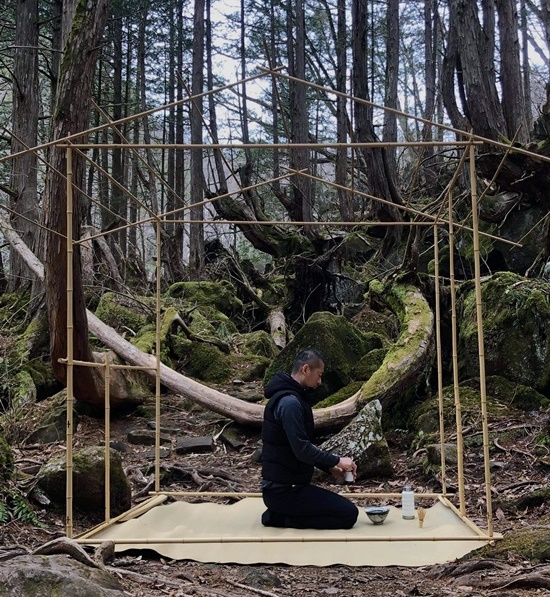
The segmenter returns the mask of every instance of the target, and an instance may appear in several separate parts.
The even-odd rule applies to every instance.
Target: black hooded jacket
[[[314,435],[314,424],[311,403],[316,401],[310,399],[310,393],[288,374],[279,371],[266,386],[264,393],[269,400],[265,408],[262,435],[263,444],[262,453],[262,475],[265,487],[266,482],[289,485],[310,483],[315,466],[325,471],[337,464],[339,460],[338,456],[319,449],[312,442]]]

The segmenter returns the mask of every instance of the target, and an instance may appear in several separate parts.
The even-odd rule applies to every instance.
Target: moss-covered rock
[[[367,344],[363,334],[342,316],[335,315],[328,312],[319,312],[312,315],[290,343],[280,352],[266,372],[266,382],[278,371],[290,372],[294,358],[299,351],[306,348],[315,348],[323,354],[325,359],[325,370],[323,381],[328,389],[328,393],[332,393],[346,385],[352,380],[351,372],[353,368],[365,353],[367,348]]]
[[[261,356],[271,359],[275,358],[280,353],[272,338],[265,330],[258,330],[250,333],[242,334],[235,340],[235,343],[240,350],[245,354]]]
[[[105,501],[105,452],[103,447],[93,446],[74,453],[73,460],[73,498],[75,506],[83,511],[96,513],[103,512]],[[66,459],[64,455],[55,458],[43,465],[37,475],[37,482],[40,488],[57,504],[64,504],[66,497]],[[110,505],[112,514],[117,515],[129,509],[131,504],[131,487],[122,467],[121,455],[114,450],[110,450]]]
[[[423,402],[413,412],[411,418],[411,430],[425,434],[431,434],[439,431],[439,402],[436,394]],[[461,411],[461,418],[464,425],[481,423],[481,414],[480,391],[473,388],[466,386],[459,388]],[[443,418],[446,431],[456,429],[456,411],[453,386],[448,386],[443,389]],[[487,411],[491,418],[507,416],[510,411],[509,405],[487,395]]]
[[[111,292],[106,292],[102,296],[95,313],[102,321],[113,328],[118,331],[126,331],[130,330],[135,334],[144,326],[149,322],[154,321],[154,306],[143,301],[134,300],[126,296]],[[151,299],[147,302],[151,303]]]
[[[194,342],[189,353],[189,359],[186,370],[192,376],[205,382],[222,383],[229,380],[232,374],[232,368],[229,361],[229,357],[218,348],[210,344],[199,342]]]
[[[514,532],[506,533],[502,540],[496,541],[493,545],[489,544],[480,550],[474,552],[476,558],[485,559],[489,558],[509,560],[510,553],[516,554],[534,563],[546,562],[550,561],[550,534],[547,528],[527,528]]]
[[[386,348],[377,348],[370,351],[362,357],[352,370],[351,375],[354,380],[358,380],[367,381],[374,373],[377,370],[381,367],[388,349]]]
[[[329,407],[338,404],[354,395],[361,387],[364,383],[361,381],[354,381],[349,384],[325,398],[316,404],[314,408],[320,408]]]
[[[376,478],[393,476],[393,470],[388,445],[382,431],[381,420],[382,407],[378,400],[373,400],[365,406],[353,420],[341,431],[323,443],[322,449],[335,453],[341,456],[351,456],[357,465],[357,472],[358,478]]]
[[[501,272],[484,281],[481,286],[486,375],[500,375],[550,396],[550,284],[541,280],[527,279],[509,272]],[[459,335],[460,377],[475,377],[479,372],[476,306],[476,297],[473,283],[463,285],[460,300]]]
[[[242,301],[237,298],[234,286],[229,282],[223,280],[219,282],[179,282],[172,285],[168,290],[167,295],[171,297],[178,297],[184,299],[185,303],[191,307],[196,306],[212,306],[218,311],[230,316],[236,314],[241,313],[243,309]]]
[[[528,411],[547,407],[550,403],[550,399],[532,388],[507,379],[498,375],[494,375],[486,377],[486,393],[499,400],[504,403],[508,403],[517,408]],[[466,386],[475,388],[479,388],[479,377],[461,382],[461,386]]]
[[[231,378],[235,379],[239,379],[246,382],[263,379],[265,372],[271,361],[270,359],[260,355],[237,355],[233,354],[229,356],[229,362],[231,369]]]

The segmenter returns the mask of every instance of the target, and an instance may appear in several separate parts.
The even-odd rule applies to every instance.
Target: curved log
[[[433,315],[425,298],[414,286],[403,284],[394,284],[390,287],[380,287],[379,291],[398,313],[401,324],[401,335],[388,352],[381,366],[355,395],[336,405],[314,410],[315,424],[318,429],[340,427],[348,423],[368,401],[378,399],[385,406],[394,401],[427,365],[432,354],[433,340]],[[208,409],[228,417],[239,423],[260,427],[263,420],[263,405],[246,402],[203,385],[160,363],[160,382],[174,392],[185,396]],[[151,377],[156,377],[156,357],[139,350],[91,312],[86,311],[90,331],[109,348],[131,365],[147,368],[146,373]],[[6,220],[0,216],[0,228],[9,242],[22,256],[39,278],[43,279],[44,273],[42,264],[19,237]]]

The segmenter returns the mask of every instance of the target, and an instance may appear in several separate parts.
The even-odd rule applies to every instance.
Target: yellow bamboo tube
[[[343,542],[347,543],[396,542],[409,542],[472,541],[493,541],[491,537],[474,535],[466,536],[454,536],[450,535],[442,536],[426,535],[421,533],[414,535],[355,536],[351,535],[329,536],[321,532],[315,535],[291,536],[284,535],[262,536],[257,537],[251,536],[186,537],[177,538],[157,537],[127,538],[123,537],[112,537],[108,539],[120,545],[191,544],[218,544],[241,543],[336,543]],[[78,543],[89,545],[101,544],[106,539],[85,538],[87,539],[75,539]]]
[[[449,225],[448,229],[449,233],[449,252],[450,274],[451,307],[452,319],[451,329],[452,343],[452,358],[453,380],[456,425],[457,431],[457,460],[458,486],[460,509],[461,515],[465,514],[464,478],[463,469],[463,446],[462,423],[461,406],[459,389],[458,370],[457,327],[456,299],[454,251],[454,233],[452,195],[452,189],[449,189],[448,196]]]
[[[262,498],[261,492],[235,492],[181,491],[160,491],[158,492],[149,492],[150,495],[163,495],[175,497],[209,497],[232,498]],[[343,492],[338,494],[348,498],[365,499],[394,499],[401,500],[402,493],[391,492],[381,493],[359,492]],[[438,499],[444,496],[439,493],[415,493],[415,499]]]
[[[74,354],[73,337],[74,325],[73,318],[73,298],[74,294],[73,281],[73,161],[72,149],[68,147],[66,151],[67,180],[66,185],[66,224],[67,230],[66,249],[67,287],[66,291],[67,309],[66,315],[67,321],[67,362],[66,385],[66,414],[67,418],[66,447],[66,536],[71,539],[73,532],[73,413],[74,395],[73,358]]]
[[[475,284],[477,329],[478,337],[479,372],[480,380],[480,394],[482,418],[484,465],[486,497],[487,523],[488,535],[493,536],[493,523],[489,443],[488,423],[487,416],[486,383],[483,323],[480,263],[480,252],[478,228],[479,224],[478,217],[477,185],[475,169],[475,149],[472,145],[470,149],[470,175],[473,231]]]
[[[434,224],[434,253],[435,273],[434,277],[435,299],[436,341],[437,363],[438,397],[440,438],[441,450],[441,468],[442,488],[443,494],[446,494],[446,473],[445,440],[444,410],[443,395],[443,378],[442,355],[441,332],[441,316],[440,293],[439,251],[438,226]]]
[[[161,245],[162,241],[161,232],[161,222],[158,218],[156,224],[156,244],[157,248],[156,257],[156,364],[157,370],[155,380],[155,456],[155,489],[158,493],[160,489],[160,433],[161,429],[160,410],[160,371],[161,337],[160,333],[161,329],[161,277],[162,273],[161,260]]]
[[[104,469],[105,477],[105,521],[109,522],[111,518],[110,505],[110,368],[109,355],[105,354],[105,388],[104,392],[105,398],[105,431],[104,436],[105,440],[105,465]]]

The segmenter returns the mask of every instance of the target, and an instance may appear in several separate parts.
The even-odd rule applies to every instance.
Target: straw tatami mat
[[[115,540],[117,552],[148,549],[168,558],[179,560],[187,559],[203,562],[251,564],[255,563],[327,566],[337,564],[356,566],[386,566],[390,565],[411,566],[429,565],[453,560],[485,545],[485,541],[449,507],[439,501],[427,510],[423,528],[419,528],[418,520],[403,520],[399,509],[392,507],[384,524],[373,526],[362,508],[356,525],[351,530],[323,530],[266,528],[261,525],[260,518],[265,507],[261,498],[245,498],[231,505],[222,505],[214,503],[189,503],[182,501],[154,507],[141,516],[87,533],[80,538],[79,542],[96,544],[101,540]]]

